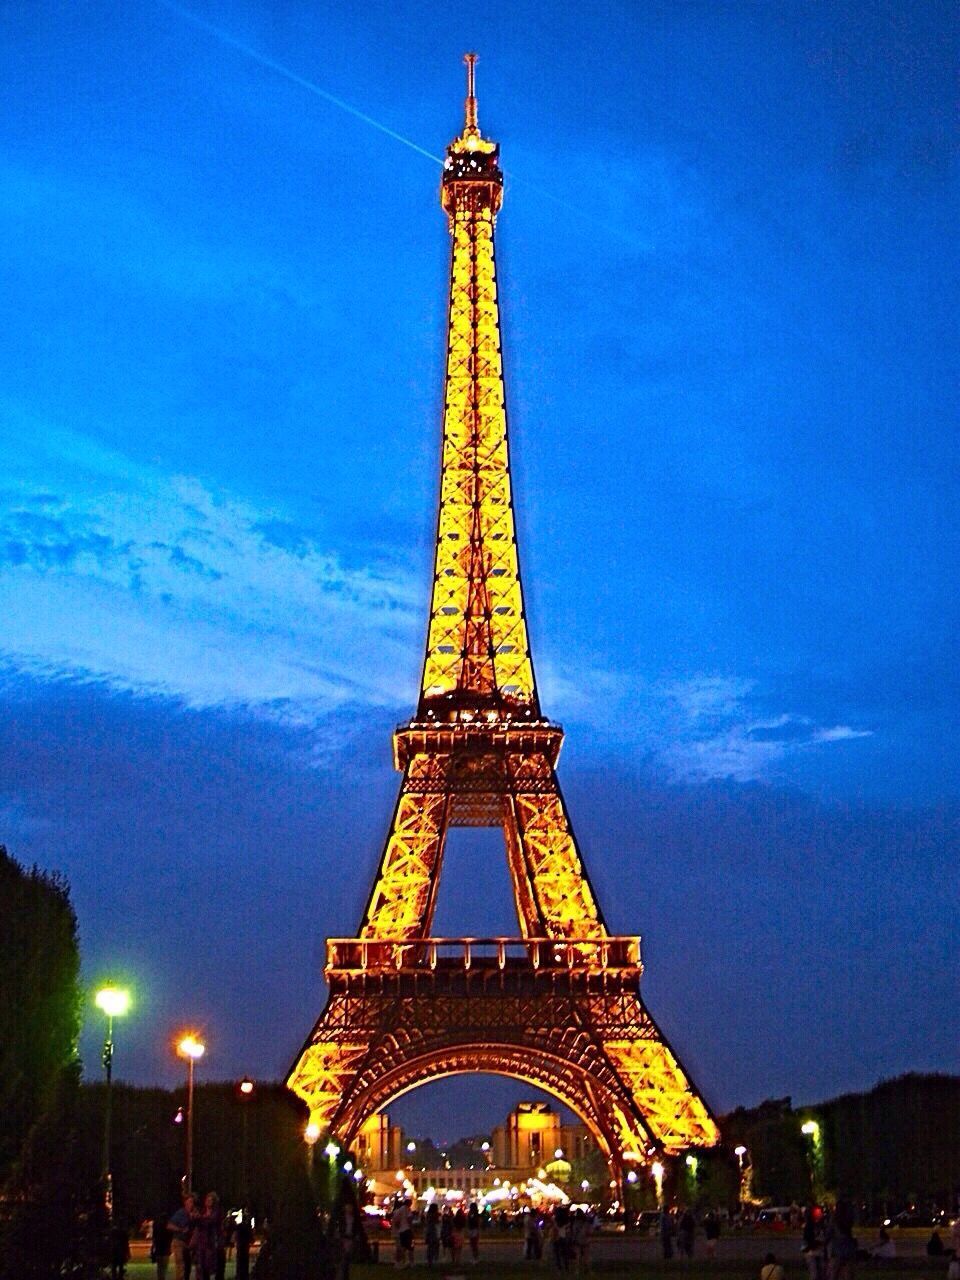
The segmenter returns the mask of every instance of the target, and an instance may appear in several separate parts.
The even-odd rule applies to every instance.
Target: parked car
[[[765,1229],[777,1231],[785,1231],[790,1222],[792,1210],[790,1206],[777,1206],[760,1209],[753,1224],[756,1229]]]

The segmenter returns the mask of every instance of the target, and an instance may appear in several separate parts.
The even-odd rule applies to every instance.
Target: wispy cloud
[[[282,511],[266,511],[234,496],[213,492],[196,478],[163,475],[71,436],[53,435],[64,455],[95,480],[70,498],[59,498],[43,486],[6,494],[0,513],[0,609],[5,617],[0,654],[9,666],[37,674],[100,680],[119,689],[172,696],[189,706],[246,707],[307,723],[345,704],[405,706],[412,697],[415,672],[409,659],[419,624],[417,583],[387,555],[361,568],[346,567],[335,549],[322,547]]]
[[[817,746],[871,736],[871,731],[840,724],[818,725],[809,715],[785,713],[766,718],[756,713],[758,688],[756,681],[715,676],[700,676],[659,687],[655,692],[661,702],[667,744],[660,754],[677,777],[688,781],[713,778],[730,778],[742,781],[761,779],[790,754]]]
[[[610,735],[662,765],[677,781],[692,782],[720,779],[747,781],[769,779],[794,754],[827,745],[872,736],[872,731],[843,724],[822,724],[808,714],[785,712],[770,716],[768,708],[774,694],[753,679],[705,673],[678,680],[663,681],[638,679],[609,671],[580,672],[548,666],[543,670],[541,684],[548,707],[562,718]]]
[[[356,567],[352,547],[329,548],[286,511],[263,508],[235,495],[216,493],[195,477],[171,476],[118,455],[75,433],[44,431],[41,444],[49,472],[0,495],[0,607],[6,622],[0,641],[0,664],[44,678],[94,680],[121,691],[172,697],[189,707],[252,711],[315,730],[347,707],[385,707],[404,715],[413,705],[426,586],[396,562],[392,548],[375,549]],[[804,711],[768,712],[773,694],[750,679],[706,673],[664,683],[601,669],[586,672],[565,657],[540,671],[547,712],[620,734],[682,780],[765,778],[792,754],[870,735],[867,729],[818,721]],[[53,483],[67,471],[69,499]]]

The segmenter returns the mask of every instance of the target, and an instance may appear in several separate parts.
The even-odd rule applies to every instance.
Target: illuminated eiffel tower
[[[714,1120],[639,997],[639,938],[609,935],[574,837],[555,771],[564,731],[540,712],[521,591],[509,462],[493,231],[504,193],[498,146],[480,134],[474,88],[474,56],[469,54],[465,128],[446,150],[440,193],[452,240],[440,497],[431,606],[420,697],[415,716],[394,734],[394,760],[404,777],[377,875],[357,937],[327,940],[328,1003],[289,1076],[288,1086],[308,1103],[313,1124],[349,1145],[366,1119],[413,1086],[450,1074],[485,1071],[516,1077],[549,1091],[583,1118],[619,1182],[629,1164],[719,1140]],[[457,825],[502,827],[522,937],[438,939],[431,934],[447,829]]]

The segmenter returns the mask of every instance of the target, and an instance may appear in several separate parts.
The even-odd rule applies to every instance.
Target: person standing
[[[678,1251],[688,1258],[692,1258],[694,1250],[694,1239],[696,1227],[696,1221],[692,1209],[687,1207],[681,1216],[677,1231]]]
[[[171,1234],[168,1224],[167,1215],[155,1215],[152,1220],[150,1260],[156,1265],[156,1280],[166,1280],[167,1273],[171,1250]]]
[[[469,1245],[471,1260],[475,1265],[479,1261],[480,1212],[477,1204],[474,1200],[469,1207],[466,1222],[467,1239]]]
[[[568,1264],[568,1252],[567,1211],[563,1205],[557,1205],[553,1211],[550,1232],[550,1236],[554,1265],[559,1270],[567,1270]]]
[[[829,1262],[829,1280],[849,1280],[853,1275],[857,1252],[857,1245],[853,1234],[854,1218],[853,1207],[846,1201],[838,1199],[830,1226],[826,1234],[826,1251]]]
[[[452,1262],[453,1240],[453,1223],[451,1211],[449,1206],[444,1206],[440,1224],[440,1242],[442,1250],[449,1256]]]
[[[245,1207],[241,1213],[234,1230],[235,1262],[235,1280],[249,1280],[249,1262],[252,1233],[251,1219],[248,1211]]]
[[[670,1260],[673,1256],[674,1225],[673,1216],[670,1209],[665,1206],[660,1210],[659,1231],[663,1260]]]
[[[542,1246],[539,1222],[536,1212],[531,1208],[527,1208],[524,1212],[524,1260],[529,1261],[539,1261],[542,1255]]]
[[[760,1280],[785,1280],[785,1275],[783,1267],[778,1263],[776,1257],[772,1252],[768,1252],[765,1256],[764,1262],[760,1272]]]
[[[353,1258],[360,1229],[355,1205],[352,1200],[345,1198],[340,1206],[337,1223],[337,1237],[338,1247],[336,1280],[349,1280],[350,1263]]]
[[[440,1253],[440,1219],[438,1206],[434,1200],[427,1208],[425,1219],[425,1240],[427,1265],[431,1267],[438,1261]]]
[[[111,1280],[125,1280],[127,1263],[130,1257],[129,1231],[121,1220],[115,1220],[110,1229],[110,1260]]]
[[[462,1209],[458,1207],[453,1216],[452,1225],[452,1237],[451,1242],[452,1260],[455,1265],[459,1263],[464,1241],[465,1224],[465,1216]]]
[[[222,1213],[217,1194],[212,1191],[206,1194],[202,1213],[196,1218],[191,1243],[191,1249],[198,1280],[221,1280],[221,1266],[225,1266],[225,1251],[223,1241],[223,1228]]]
[[[196,1197],[191,1191],[184,1194],[182,1206],[171,1215],[167,1223],[170,1234],[171,1253],[174,1263],[174,1280],[190,1280],[192,1265],[190,1242],[198,1215]]]
[[[707,1212],[703,1224],[706,1246],[706,1257],[713,1260],[716,1256],[719,1238],[721,1233],[721,1226],[719,1214],[712,1209]]]

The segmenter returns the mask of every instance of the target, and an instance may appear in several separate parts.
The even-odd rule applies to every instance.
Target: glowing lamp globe
[[[177,1046],[178,1054],[182,1057],[195,1061],[200,1059],[205,1054],[205,1045],[194,1034],[190,1033],[181,1038]]]
[[[802,1124],[801,1131],[804,1135],[811,1136],[815,1136],[819,1131],[819,1126],[815,1120],[808,1120]]]
[[[95,1002],[98,1008],[107,1016],[111,1018],[123,1016],[127,1013],[130,1005],[130,999],[129,992],[122,988],[108,985],[96,991]]]

